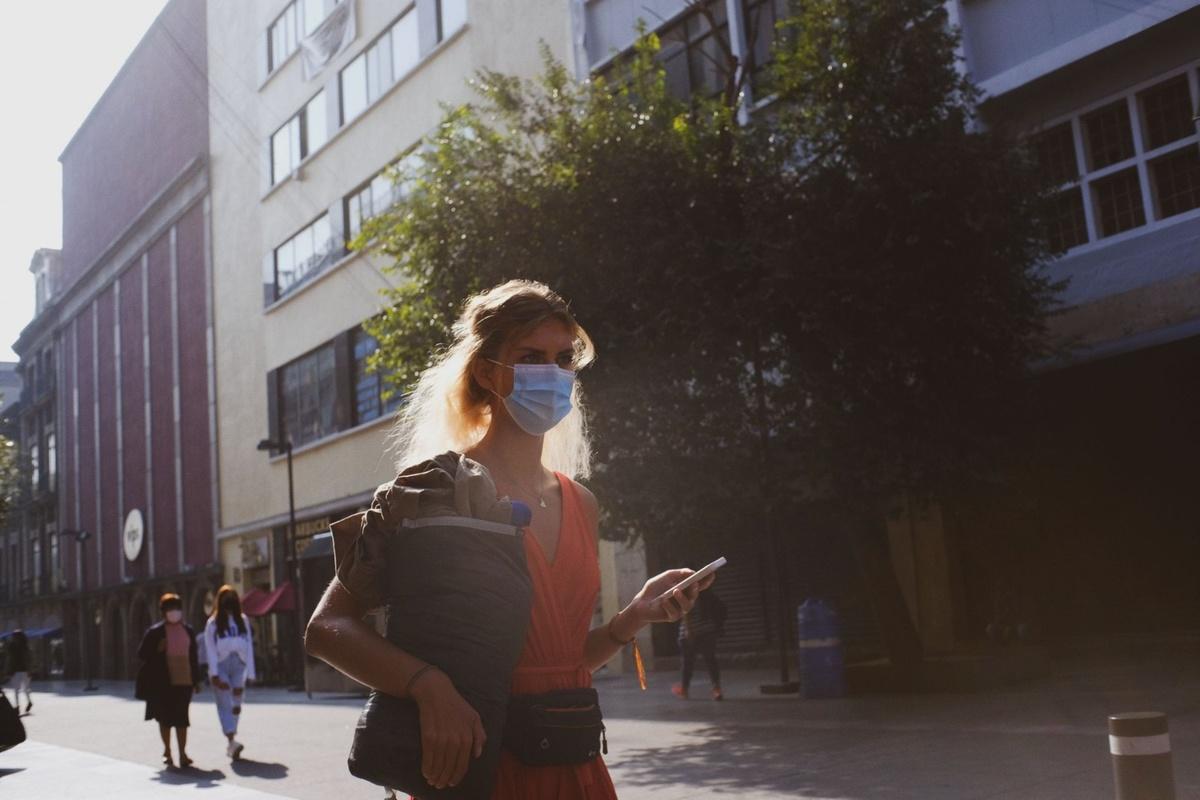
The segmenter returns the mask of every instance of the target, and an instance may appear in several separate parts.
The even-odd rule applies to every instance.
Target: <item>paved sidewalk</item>
[[[78,798],[124,800],[157,800],[166,796],[202,798],[209,800],[278,800],[278,796],[223,782],[224,774],[219,771],[197,771],[193,774],[168,772],[87,752],[36,742],[22,744],[18,758],[0,756],[0,776],[5,798]],[[9,762],[22,765],[8,767]]]
[[[668,692],[674,675],[652,674],[650,691],[642,694],[630,678],[598,678],[611,748],[607,760],[621,800],[690,800],[804,798],[817,800],[1103,800],[1113,797],[1105,718],[1112,712],[1155,709],[1169,713],[1179,798],[1200,798],[1200,651],[1199,647],[1172,653],[1104,660],[1101,664],[1069,659],[1057,661],[1055,677],[1000,692],[973,694],[897,695],[811,701],[760,695],[757,685],[773,680],[771,673],[736,671],[726,674],[726,701],[708,701],[703,677],[693,686],[698,699],[680,702]],[[142,705],[133,700],[131,685],[106,683],[99,694],[82,693],[78,684],[35,687],[35,713],[26,720],[31,742],[0,755],[0,796],[34,800],[73,797],[165,798],[203,795],[215,800],[276,797],[380,800],[382,792],[349,776],[345,759],[362,698],[323,696],[308,700],[301,693],[252,688],[238,737],[247,743],[246,760],[231,765],[225,757],[211,696],[202,694],[192,706],[189,751],[200,769],[171,774],[158,765],[160,745],[154,724],[142,722]]]

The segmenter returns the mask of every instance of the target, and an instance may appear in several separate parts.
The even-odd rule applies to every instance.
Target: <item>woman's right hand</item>
[[[478,713],[457,691],[448,677],[441,670],[431,669],[419,677],[410,690],[411,697],[418,705],[420,720],[423,776],[430,785],[438,789],[457,785],[467,771],[471,757],[477,758],[482,754],[486,736]]]

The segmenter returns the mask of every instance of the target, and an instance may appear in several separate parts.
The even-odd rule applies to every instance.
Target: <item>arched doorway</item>
[[[101,674],[101,663],[100,658],[103,609],[96,598],[87,598],[81,605],[81,649],[84,654],[82,669],[82,678],[95,678]]]
[[[126,610],[117,596],[112,596],[104,603],[100,632],[100,649],[101,657],[100,676],[107,679],[125,680],[128,661],[126,656],[127,638]]]
[[[195,585],[191,592],[186,612],[185,621],[193,627],[198,634],[202,631],[215,601],[215,587],[206,582]]]

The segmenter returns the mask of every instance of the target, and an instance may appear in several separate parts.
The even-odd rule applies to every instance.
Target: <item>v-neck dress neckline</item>
[[[568,495],[572,503],[575,499],[573,492],[568,492],[565,481],[570,480],[556,471],[555,476],[559,484],[560,496],[558,528],[556,532],[555,555],[553,561],[548,557],[545,549],[531,530],[527,530],[527,537],[533,540],[533,545],[542,561],[551,572],[555,572],[555,566],[561,561],[563,545],[565,540],[564,533],[568,516],[567,511]]]

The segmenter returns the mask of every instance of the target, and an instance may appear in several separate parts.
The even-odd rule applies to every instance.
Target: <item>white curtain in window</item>
[[[339,2],[325,19],[310,36],[304,37],[300,42],[303,57],[305,81],[311,80],[317,76],[325,66],[352,43],[357,36],[356,27],[355,2]]]

